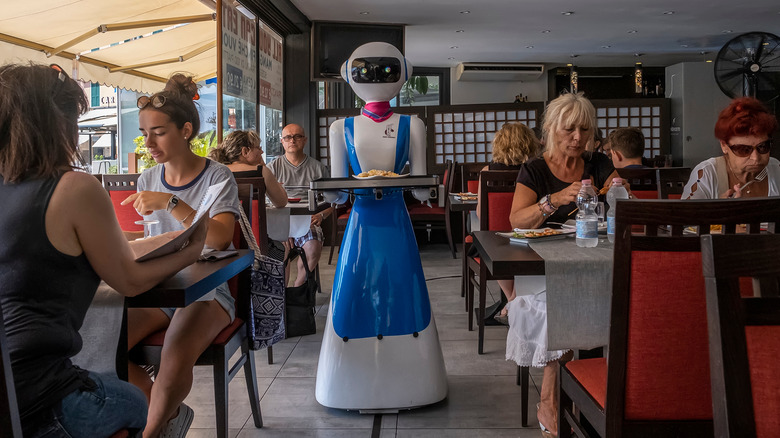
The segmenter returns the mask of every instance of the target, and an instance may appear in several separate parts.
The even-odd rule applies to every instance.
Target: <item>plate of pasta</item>
[[[360,173],[356,175],[351,175],[357,179],[366,179],[389,178],[400,178],[409,176],[409,174],[398,174],[391,171],[373,169],[368,171]]]

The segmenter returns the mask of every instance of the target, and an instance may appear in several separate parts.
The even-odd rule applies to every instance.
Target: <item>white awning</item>
[[[75,2],[68,0],[30,0],[4,3],[0,11],[0,58],[3,64],[14,62],[57,63],[80,80],[147,93],[159,91],[173,72],[184,72],[191,74],[198,80],[215,76],[217,69],[216,36],[217,28],[214,11],[199,0],[82,0]],[[48,58],[47,53],[57,53]]]

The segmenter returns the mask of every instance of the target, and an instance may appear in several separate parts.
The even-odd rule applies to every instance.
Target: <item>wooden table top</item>
[[[497,235],[495,231],[476,231],[472,233],[474,237],[474,245],[490,273],[495,276],[524,275],[545,275],[545,261],[533,250],[528,246],[524,244],[510,243],[509,239]]]

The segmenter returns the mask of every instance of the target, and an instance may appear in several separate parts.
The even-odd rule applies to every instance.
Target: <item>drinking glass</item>
[[[156,226],[159,222],[159,220],[139,220],[134,223],[138,225],[143,225],[144,229],[144,239],[148,238],[156,234],[155,232]]]

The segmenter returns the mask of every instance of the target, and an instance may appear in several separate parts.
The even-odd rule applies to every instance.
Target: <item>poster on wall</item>
[[[228,1],[222,1],[222,63],[223,93],[253,103],[257,102],[257,92],[256,75],[257,64],[255,43],[257,30],[256,22],[242,13]]]
[[[277,35],[272,31],[264,27],[261,22],[258,32],[259,36],[259,104],[278,110],[282,110],[282,90],[283,85],[282,62],[282,42],[281,37]]]

